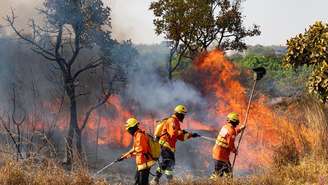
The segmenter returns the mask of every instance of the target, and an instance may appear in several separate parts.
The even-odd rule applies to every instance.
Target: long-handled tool
[[[103,172],[103,171],[116,163],[120,161],[118,160],[116,160],[112,162],[107,165],[95,173],[94,176],[96,176]]]
[[[200,136],[200,138],[205,139],[203,140],[211,141],[215,142],[216,140],[216,139],[204,136]]]
[[[254,81],[250,96],[248,103],[248,104],[245,117],[243,124],[244,125],[246,126],[247,124],[248,117],[251,103],[253,96],[254,92],[257,82],[257,81],[261,80],[266,73],[266,72],[265,68],[261,67],[259,67],[254,69],[253,68],[254,73],[254,77],[253,81]],[[240,144],[245,130],[242,130],[241,133],[238,143],[237,147],[237,151],[239,150]],[[232,170],[233,170],[235,163],[237,155],[235,153],[232,165]]]

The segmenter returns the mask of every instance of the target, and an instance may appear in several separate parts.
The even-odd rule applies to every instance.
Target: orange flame
[[[203,111],[207,120],[211,120],[211,123],[206,123],[193,118],[193,115],[189,115],[182,126],[190,130],[218,131],[225,121],[226,114],[232,111],[237,112],[241,115],[241,119],[245,114],[249,91],[240,81],[240,70],[231,62],[225,58],[223,53],[217,49],[202,55],[194,61],[192,71],[189,71],[189,83],[193,84],[204,96],[210,102],[206,111]],[[252,104],[248,121],[248,125],[240,150],[236,166],[240,169],[249,169],[250,166],[267,165],[271,163],[272,147],[281,143],[279,135],[278,123],[280,128],[289,129],[293,126],[285,117],[276,115],[266,104],[267,98],[263,95],[256,93]],[[103,145],[115,145],[119,147],[126,147],[130,145],[132,141],[131,137],[125,130],[123,125],[126,120],[134,114],[124,107],[119,96],[111,96],[106,105],[106,109],[109,113],[105,115],[96,112],[91,116],[86,130],[88,135],[92,135],[91,141]],[[149,116],[139,118],[143,128],[148,132],[153,132],[155,118]],[[210,158],[212,145],[206,143],[199,150],[199,154]],[[66,128],[64,119],[63,117],[60,121],[60,128]],[[204,161],[205,166],[209,166],[209,161]],[[96,137],[97,132],[99,132],[99,136],[97,140]]]

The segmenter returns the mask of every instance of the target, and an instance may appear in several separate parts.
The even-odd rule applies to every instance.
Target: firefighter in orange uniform
[[[237,153],[237,151],[234,142],[236,137],[241,131],[245,129],[244,125],[239,128],[236,127],[239,125],[239,117],[237,113],[233,112],[232,112],[228,114],[227,118],[227,122],[222,128],[219,133],[217,137],[215,146],[213,147],[213,151],[212,156],[215,162],[215,169],[211,177],[212,178],[220,177],[225,176],[229,176],[232,172],[231,163],[230,165],[229,157],[231,152],[236,153]]]
[[[184,141],[193,137],[200,137],[200,135],[196,133],[192,133],[186,132],[187,131],[181,129],[180,124],[180,122],[183,122],[185,115],[187,112],[186,107],[182,105],[178,105],[175,109],[173,115],[165,121],[160,138],[159,137],[159,142],[161,146],[161,160],[157,169],[155,178],[153,180],[153,184],[158,184],[160,179],[163,174],[165,174],[168,180],[172,180],[173,176],[173,171],[175,164],[175,158],[176,144],[177,140]]]
[[[136,162],[137,170],[135,178],[135,185],[148,185],[149,183],[149,179],[150,169],[155,163],[155,162],[152,158],[150,152],[150,148],[148,139],[149,139],[144,131],[142,131],[139,127],[139,123],[136,118],[131,118],[126,121],[126,122],[125,126],[127,131],[133,136],[133,148],[128,152],[122,155],[118,160],[119,161],[132,157],[136,157]]]

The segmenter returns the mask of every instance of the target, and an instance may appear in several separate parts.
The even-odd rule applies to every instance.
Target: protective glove
[[[123,157],[118,158],[116,161],[119,162],[123,161],[125,158]]]
[[[242,125],[241,127],[240,125],[240,129],[241,131],[246,129],[246,125]]]
[[[196,137],[200,137],[202,136],[197,133],[192,133],[191,137],[196,138]]]
[[[158,142],[160,139],[161,138],[156,136],[155,135],[154,140]]]

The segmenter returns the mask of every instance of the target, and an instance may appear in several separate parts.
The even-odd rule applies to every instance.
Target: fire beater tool
[[[243,124],[246,126],[248,118],[250,107],[254,92],[257,82],[257,81],[261,80],[266,73],[266,71],[264,67],[253,68],[254,73],[253,84],[253,85],[250,96],[248,103],[248,104],[245,117]],[[242,130],[241,133],[236,150],[238,151],[240,146],[241,141],[245,130]],[[237,155],[235,153],[232,165],[232,173],[234,167]]]

